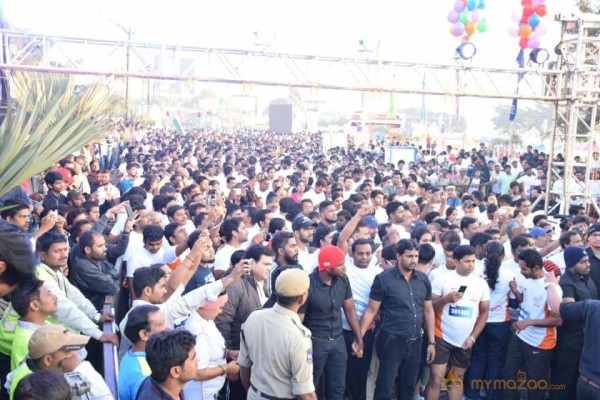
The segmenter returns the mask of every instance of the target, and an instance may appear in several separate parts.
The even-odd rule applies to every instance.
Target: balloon
[[[454,24],[452,28],[452,34],[457,37],[463,35],[463,34],[465,31],[464,25],[459,22],[458,22]]]
[[[459,13],[465,10],[465,4],[463,1],[459,0],[457,1],[456,1],[454,6],[454,10]]]
[[[526,39],[521,39],[520,38],[519,45],[521,49],[525,49],[527,48],[528,40]]]
[[[538,25],[539,25],[541,21],[540,17],[536,14],[532,14],[529,18],[528,20],[528,24],[530,25],[533,30],[535,30]]]
[[[470,12],[471,11],[475,9],[477,5],[477,1],[475,0],[467,0],[467,8]]]
[[[480,20],[478,24],[478,29],[480,33],[484,33],[487,29],[488,27],[486,18],[484,18]]]
[[[461,39],[461,43],[465,43],[470,41],[470,36],[466,35],[464,35]]]
[[[485,0],[480,0],[478,7],[478,8],[482,10],[485,9]]]
[[[527,24],[522,26],[519,29],[519,36],[523,39],[528,39],[531,35],[533,31],[530,25]]]
[[[523,17],[527,17],[527,18],[532,15],[535,11],[535,9],[530,3],[529,5],[525,5],[523,8]]]
[[[529,39],[527,43],[527,47],[530,49],[535,49],[539,47],[540,45],[540,39],[534,36]]]
[[[458,22],[459,18],[459,13],[454,10],[453,10],[449,12],[447,18],[449,22],[454,24],[454,23]]]
[[[532,3],[532,0],[522,0],[521,3],[524,6],[528,5]]]
[[[516,37],[518,36],[519,31],[519,27],[515,25],[511,25],[513,26],[510,26],[508,31],[511,36]],[[480,28],[481,30],[481,25]]]
[[[544,4],[542,4],[538,6],[535,11],[540,17],[543,17],[547,15],[547,6]]]
[[[467,11],[463,11],[460,15],[459,17],[460,21],[463,25],[465,25],[469,22],[469,18],[468,13]]]
[[[449,160],[453,162],[456,161],[456,155],[454,154],[450,154],[449,156]]]
[[[480,19],[480,13],[479,9],[474,9],[471,13],[471,20],[474,22],[478,22]]]
[[[468,22],[465,26],[465,30],[469,36],[476,32],[477,30],[477,24],[474,22]]]

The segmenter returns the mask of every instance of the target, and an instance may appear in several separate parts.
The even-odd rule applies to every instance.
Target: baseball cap
[[[600,223],[596,223],[596,224],[591,225],[588,231],[588,236],[592,234],[592,233],[599,232],[600,230]]]
[[[474,206],[474,202],[471,200],[466,200],[462,205],[463,208],[471,207]]]
[[[318,271],[326,271],[332,269],[341,264],[345,261],[345,257],[343,252],[337,247],[332,245],[327,245],[322,248],[319,252],[318,257]]]
[[[379,224],[375,217],[371,215],[368,215],[364,217],[363,220],[367,225],[368,227],[372,228],[376,228],[380,225]]]
[[[64,181],[68,184],[69,184],[73,183],[74,179],[70,170],[66,168],[56,168],[55,171],[60,173],[62,176]]]
[[[29,354],[32,359],[37,359],[55,352],[59,350],[68,351],[77,351],[86,345],[89,341],[90,337],[73,333],[60,325],[48,324],[37,329],[31,337],[28,346]]]
[[[446,185],[446,190],[451,189],[456,189],[456,186],[452,185],[448,185],[447,187]]]
[[[544,229],[539,227],[535,227],[531,229],[529,233],[531,234],[533,238],[536,238],[540,236],[545,235],[553,231],[550,229]]]
[[[296,218],[295,218],[292,224],[292,229],[293,231],[297,231],[301,229],[309,229],[315,227],[316,227],[316,225],[313,221],[308,218],[304,216],[300,216]]]
[[[281,295],[287,297],[299,296],[307,292],[310,284],[310,281],[308,275],[304,270],[296,268],[289,268],[291,269],[284,270],[277,278],[275,285],[276,292]]]

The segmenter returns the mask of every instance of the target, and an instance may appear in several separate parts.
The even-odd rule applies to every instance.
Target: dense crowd
[[[526,151],[501,157],[483,144],[471,150],[417,146],[415,160],[385,161],[386,145],[373,143],[358,149],[351,144],[323,151],[320,134],[276,134],[251,129],[232,132],[194,131],[185,135],[140,127],[127,131],[114,125],[106,142],[90,145],[0,198],[0,293],[5,301],[0,328],[1,398],[59,400],[70,398],[75,379],[86,383],[88,399],[113,399],[103,376],[103,342],[118,346],[118,396],[120,400],[149,399],[393,399],[513,399],[527,392],[527,399],[600,399],[600,301],[600,222],[584,195],[585,161],[578,158],[566,191],[573,194],[566,215],[559,215],[556,205],[566,201],[558,194],[564,183],[548,171],[549,155],[528,147]],[[100,324],[114,321],[118,334],[104,333]],[[544,214],[546,203],[554,212]]]

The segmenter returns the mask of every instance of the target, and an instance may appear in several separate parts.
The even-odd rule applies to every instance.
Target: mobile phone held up
[[[464,294],[467,288],[467,286],[465,285],[461,285],[463,286],[460,286],[458,291],[459,293],[463,293]]]
[[[134,210],[133,212],[132,208],[128,202],[126,205],[125,203],[125,208],[127,215],[128,219],[133,219],[134,217]]]

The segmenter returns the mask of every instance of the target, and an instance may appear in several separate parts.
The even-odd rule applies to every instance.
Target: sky
[[[230,0],[210,1],[172,0],[168,1],[110,0],[97,1],[85,0],[2,0],[9,23],[13,26],[47,34],[66,35],[124,40],[126,36],[118,25],[133,28],[135,41],[243,49],[254,49],[255,31],[270,44],[270,50],[302,54],[358,57],[358,41],[367,36],[377,37],[381,43],[375,57],[403,61],[448,64],[454,63],[454,51],[460,40],[451,35],[447,14],[453,7],[455,0],[390,1],[384,0],[358,1],[354,0],[305,0],[298,2],[283,0]],[[472,36],[478,51],[471,65],[514,68],[518,47],[518,40],[508,34],[509,27],[515,24],[510,15],[521,8],[521,0],[487,0],[484,12],[488,22],[488,32]],[[549,12],[543,20],[549,31],[542,41],[542,46],[552,50],[559,40],[559,24],[554,21],[554,15],[559,13],[568,14],[574,11],[575,0],[546,0]],[[472,129],[483,131],[489,129],[494,102],[464,99],[462,107]],[[422,103],[418,97],[397,95],[395,104],[399,107]],[[356,95],[337,93],[330,96],[335,101],[356,99]],[[436,108],[441,102],[440,97],[427,99],[428,107]],[[483,107],[484,102],[493,105]]]

